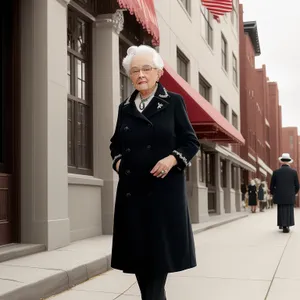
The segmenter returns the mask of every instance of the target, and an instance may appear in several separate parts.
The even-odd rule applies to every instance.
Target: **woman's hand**
[[[117,160],[116,167],[116,169],[119,174],[119,168],[120,166],[121,160],[120,158],[118,162]]]
[[[163,159],[157,162],[157,163],[151,171],[151,174],[156,177],[159,178],[164,178],[173,167],[177,164],[177,160],[176,159],[173,155],[169,155]]]

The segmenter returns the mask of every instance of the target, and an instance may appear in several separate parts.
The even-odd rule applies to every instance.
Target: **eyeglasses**
[[[135,67],[130,70],[130,75],[136,76],[139,75],[142,70],[143,75],[144,74],[148,74],[154,69],[158,69],[149,65],[145,65],[140,68]]]

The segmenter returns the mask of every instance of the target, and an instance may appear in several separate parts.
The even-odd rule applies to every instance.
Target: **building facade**
[[[139,2],[120,0],[101,1],[95,0],[12,0],[1,17],[1,44],[3,57],[8,63],[0,68],[7,76],[2,80],[1,117],[3,121],[1,126],[0,201],[0,245],[14,242],[46,245],[49,250],[58,248],[77,240],[99,235],[112,233],[114,202],[118,177],[112,169],[109,145],[115,126],[119,105],[132,91],[132,86],[121,65],[121,61],[130,45],[142,44],[159,45],[158,50],[166,62],[162,83],[169,89],[184,96],[189,116],[201,143],[201,149],[186,174],[191,215],[194,223],[208,220],[212,215],[239,211],[241,207],[240,178],[241,168],[255,172],[254,166],[231,151],[231,144],[243,144],[244,140],[240,132],[240,106],[238,1],[234,1],[233,12],[219,23],[215,22],[209,12],[201,5],[200,0],[156,1],[147,3],[147,10],[142,11]]]
[[[244,172],[243,177],[244,181],[248,183],[251,178],[257,178],[270,182],[272,170],[278,167],[278,160],[281,141],[280,133],[281,131],[281,110],[279,104],[279,97],[277,83],[268,80],[265,64],[260,68],[256,68],[255,63],[255,57],[261,54],[258,31],[256,22],[243,22],[243,6],[240,4],[240,49],[241,71],[241,90],[240,94],[241,108],[241,116],[242,122],[241,127],[241,131],[246,140],[246,144],[241,147],[241,154],[242,158],[254,164],[256,168],[255,172]]]

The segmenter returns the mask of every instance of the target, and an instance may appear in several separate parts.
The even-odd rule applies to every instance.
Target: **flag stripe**
[[[214,15],[212,16],[223,16],[224,14],[232,11],[232,7],[233,5],[232,0],[202,0],[202,4]]]

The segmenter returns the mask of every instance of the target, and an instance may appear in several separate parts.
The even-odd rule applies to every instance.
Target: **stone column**
[[[231,168],[232,164],[230,160],[226,160],[226,188],[224,188],[224,203],[225,213],[230,213],[231,211],[231,193],[232,179]]]
[[[209,220],[208,207],[208,195],[207,188],[204,183],[200,182],[200,177],[199,175],[201,171],[199,166],[200,160],[200,151],[194,158],[192,162],[191,171],[191,185],[190,187],[191,191],[191,195],[189,195],[189,202],[191,219],[192,223],[198,223]]]
[[[235,201],[236,209],[237,212],[240,212],[241,210],[242,204],[241,206],[242,201],[241,184],[241,168],[237,168],[236,185],[235,195],[236,197]]]
[[[225,212],[228,213],[232,213],[236,212],[236,193],[235,189],[232,188],[232,162],[229,160],[227,160],[226,163],[226,186],[227,186],[225,190]],[[236,181],[235,177],[234,180],[235,181]]]
[[[94,80],[94,105],[93,109],[94,115],[94,176],[104,180],[104,185],[102,189],[102,218],[103,234],[111,234],[113,226],[114,200],[118,181],[118,176],[112,169],[112,161],[109,150],[110,138],[112,137],[115,127],[120,99],[119,50],[119,33],[123,28],[124,20],[122,11],[118,10],[115,14],[110,14],[100,15],[97,17],[93,34],[94,38],[93,76]]]
[[[67,138],[67,8],[68,0],[30,0],[21,2],[21,50],[21,167],[21,243],[28,243],[45,244],[49,250],[58,248],[69,244],[70,238],[68,203]]]
[[[224,204],[224,192],[221,186],[221,177],[220,172],[221,168],[220,159],[221,157],[219,153],[216,153],[215,156],[215,176],[216,194],[216,210],[217,214],[223,214],[225,213]]]

